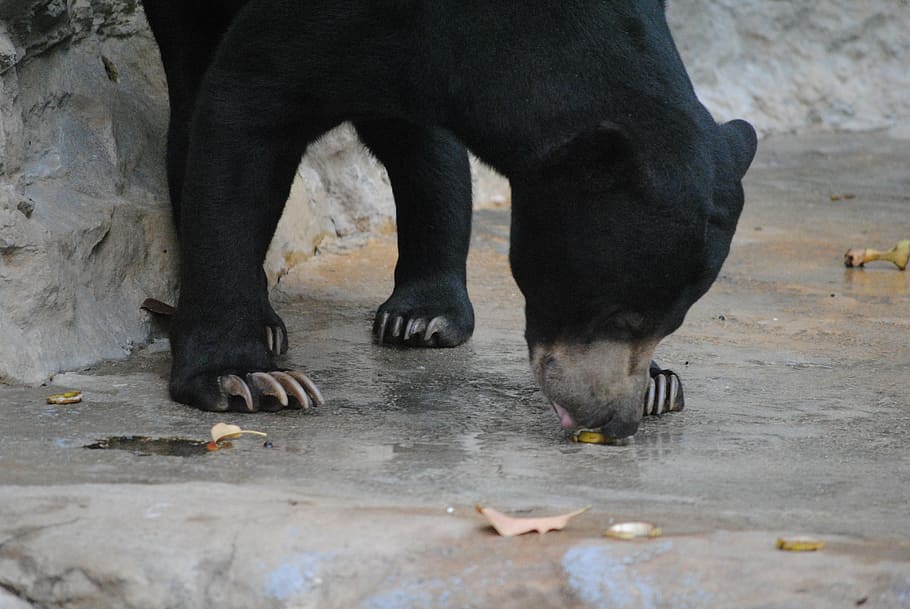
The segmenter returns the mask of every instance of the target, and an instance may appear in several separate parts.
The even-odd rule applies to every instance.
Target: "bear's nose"
[[[605,434],[615,437],[626,437],[635,434],[643,413],[643,405],[648,389],[648,369],[656,341],[645,343],[626,341],[595,340],[589,343],[558,342],[531,346],[531,367],[543,393],[552,405],[563,428],[601,428]]]
[[[602,433],[606,436],[617,438],[624,438],[632,436],[637,432],[640,422],[640,418],[629,417],[622,414],[628,410],[619,411],[604,424],[602,428]]]

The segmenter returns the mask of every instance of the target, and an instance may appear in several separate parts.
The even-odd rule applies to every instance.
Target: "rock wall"
[[[0,1],[0,317],[0,381],[39,382],[58,369],[76,367],[102,357],[121,357],[148,334],[148,326],[135,308],[144,293],[170,294],[173,290],[173,237],[164,201],[161,126],[166,117],[164,83],[159,71],[147,69],[155,53],[135,0],[100,2]]]
[[[174,301],[176,252],[170,221],[163,168],[166,88],[157,52],[137,0],[0,0],[0,382],[40,382],[58,370],[75,368],[103,358],[122,356],[149,337],[149,320],[137,307],[146,296]],[[907,0],[760,2],[756,0],[674,0],[668,3],[671,24],[700,96],[719,119],[746,116],[763,132],[820,129],[892,128],[906,134],[910,108],[910,15]],[[393,229],[394,208],[384,171],[363,153],[350,130],[340,129],[314,146],[300,167],[289,205],[265,264],[273,283],[328,243],[348,243],[376,231]],[[508,185],[480,167],[475,181],[478,204],[507,201]]]
[[[837,0],[778,2],[763,0],[668,0],[668,19],[699,96],[719,121],[744,116],[762,133],[819,130],[849,130],[894,129],[895,135],[910,134],[904,127],[910,120],[910,2],[906,0]]]

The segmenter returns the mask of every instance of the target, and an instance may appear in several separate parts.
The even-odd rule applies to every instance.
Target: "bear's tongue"
[[[573,419],[570,413],[565,409],[559,405],[554,402],[551,402],[553,408],[560,420],[562,427],[566,429],[572,429],[576,427],[576,424]]]

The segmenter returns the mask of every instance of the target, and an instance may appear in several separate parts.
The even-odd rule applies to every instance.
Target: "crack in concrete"
[[[204,589],[204,598],[208,607],[215,604],[215,599],[211,599],[211,589],[218,579],[230,581],[228,575],[235,559],[237,550],[237,540],[240,532],[235,532],[231,540],[230,553],[227,559],[215,563]]]
[[[10,537],[0,541],[0,551],[4,550],[8,544],[12,543],[38,532],[48,529],[73,524],[79,521],[79,516],[70,520],[61,522],[27,527],[20,529]]]
[[[73,595],[64,594],[58,596],[59,588],[64,588],[80,577],[95,589],[90,595],[100,595],[104,598],[116,598],[122,602],[127,599],[122,586],[128,581],[118,576],[106,577],[93,574],[83,567],[70,567],[57,574],[38,575],[30,587],[32,591],[41,590],[45,592],[45,600],[41,601],[27,592],[25,587],[13,583],[9,581],[0,581],[0,587],[22,600],[28,603],[37,609],[49,609],[53,606],[65,607],[77,601],[84,601],[86,597],[84,593]],[[121,605],[127,609],[141,609],[130,603]],[[34,564],[22,569],[27,572],[35,572]]]
[[[82,519],[77,517],[66,521],[22,528],[9,537],[0,542],[0,556],[15,562],[23,573],[34,577],[28,592],[26,586],[7,579],[0,580],[0,588],[39,609],[50,607],[46,601],[40,601],[33,595],[35,590],[43,590],[47,592],[46,597],[55,606],[65,606],[74,599],[64,596],[56,599],[55,588],[66,585],[79,575],[98,592],[108,597],[117,597],[122,590],[125,579],[116,576],[107,578],[93,574],[83,567],[70,567],[57,574],[41,574],[34,558],[13,545],[46,530],[75,524]]]

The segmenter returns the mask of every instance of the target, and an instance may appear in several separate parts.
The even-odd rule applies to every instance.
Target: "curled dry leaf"
[[[536,531],[542,534],[552,530],[559,530],[564,529],[572,518],[588,510],[590,505],[567,514],[548,517],[513,517],[502,513],[494,509],[477,505],[475,510],[484,516],[501,536],[508,537],[519,535],[530,532]]]
[[[238,425],[226,424],[222,422],[213,426],[211,430],[211,436],[214,443],[217,444],[227,440],[235,439],[245,434],[256,435],[266,437],[266,433],[257,431],[245,430],[241,429]]]

